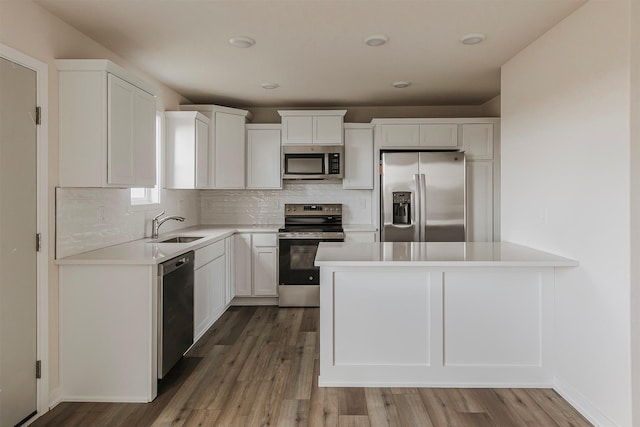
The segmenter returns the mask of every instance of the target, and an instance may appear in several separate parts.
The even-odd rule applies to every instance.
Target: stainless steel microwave
[[[282,179],[306,180],[344,179],[344,153],[343,146],[335,145],[286,145],[282,147]]]

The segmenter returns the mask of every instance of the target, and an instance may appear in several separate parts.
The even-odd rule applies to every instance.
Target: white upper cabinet
[[[282,118],[282,145],[302,144],[343,145],[343,128],[344,116],[347,110],[279,110],[278,112]]]
[[[282,189],[281,168],[281,138],[280,125],[274,124],[246,124],[247,134],[247,189]]]
[[[344,146],[345,166],[343,184],[343,189],[373,189],[374,169],[373,132],[371,125],[367,124],[344,124],[344,135],[345,139]]]
[[[60,187],[151,187],[155,185],[156,177],[155,129],[156,115],[155,87],[147,82],[134,76],[107,60],[57,60],[56,64],[59,71],[60,153]]]
[[[213,105],[183,105],[179,108],[184,111],[198,111],[210,118],[209,131],[210,136],[209,149],[209,183],[208,188],[219,189],[245,189],[245,122],[250,115],[248,111]]]
[[[166,188],[179,189],[202,189],[208,187],[209,175],[208,157],[209,149],[209,118],[196,111],[171,111],[165,113],[166,122],[165,149],[165,177]]]
[[[394,147],[398,146],[417,147],[420,143],[420,126],[416,124],[385,124],[380,126],[380,138],[381,136],[380,145],[382,147]]]
[[[400,119],[401,123],[387,123],[379,125],[380,147],[405,147],[454,149],[458,147],[457,127],[457,123],[417,123],[406,123],[407,119]]]
[[[462,125],[462,147],[466,154],[467,159],[476,160],[489,160],[493,159],[493,147],[494,143],[493,128],[493,123],[470,123]]]
[[[423,147],[446,148],[455,148],[458,146],[457,131],[457,124],[453,123],[448,123],[446,124],[426,124],[420,125],[420,146]]]

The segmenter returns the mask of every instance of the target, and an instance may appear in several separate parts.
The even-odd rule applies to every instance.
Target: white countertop
[[[482,267],[569,267],[578,265],[578,261],[512,243],[506,242],[427,242],[421,242],[343,243],[321,242],[315,260],[315,266],[392,266],[459,267],[463,266]]]
[[[230,236],[235,233],[268,233],[277,232],[282,224],[230,224],[228,225],[202,225],[190,227],[160,235],[158,239],[146,238],[104,248],[56,260],[57,264],[63,265],[68,264],[104,264],[153,265],[158,264],[189,251],[198,249]],[[204,238],[188,243],[157,243],[175,236],[201,236]]]

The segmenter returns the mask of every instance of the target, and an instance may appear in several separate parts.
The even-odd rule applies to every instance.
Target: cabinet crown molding
[[[278,113],[281,117],[292,116],[345,116],[347,110],[278,110]]]
[[[146,92],[156,97],[160,91],[156,86],[143,78],[139,77],[110,61],[105,59],[59,59],[55,60],[58,71],[100,71],[109,73],[115,75],[123,80],[127,81]]]

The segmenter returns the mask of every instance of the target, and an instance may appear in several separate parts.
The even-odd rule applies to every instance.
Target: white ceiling
[[[194,102],[241,106],[284,106],[297,107],[467,105],[482,104],[500,93],[500,66],[549,29],[584,4],[584,0],[251,0],[36,0],[40,5]],[[233,48],[227,40],[235,36],[249,36],[257,41],[253,47],[246,49]],[[486,42],[471,46],[461,44],[459,40],[465,33],[485,32]],[[390,41],[381,47],[370,47],[363,43],[365,36],[380,33],[387,35]],[[407,81],[412,84],[406,89],[392,88],[394,81]],[[273,90],[261,89],[264,82],[275,82],[281,86]]]

